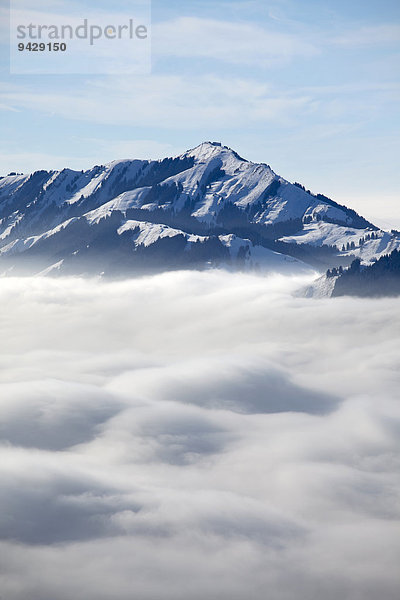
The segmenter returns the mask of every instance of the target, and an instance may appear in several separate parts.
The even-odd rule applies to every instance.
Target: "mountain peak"
[[[185,152],[183,156],[189,156],[202,161],[215,157],[221,154],[228,154],[233,156],[237,159],[243,161],[244,159],[239,156],[235,151],[227,146],[222,145],[222,143],[217,141],[206,141],[193,148]]]
[[[313,195],[298,184],[294,185],[276,174],[267,165],[244,160],[232,149],[216,141],[206,141],[177,157],[160,160],[134,160],[116,161],[84,171],[63,170],[55,172],[39,171],[30,176],[13,176],[0,179],[0,274],[10,268],[30,269],[31,261],[38,267],[37,273],[64,261],[57,271],[76,273],[83,269],[114,272],[125,268],[139,271],[152,267],[187,267],[191,265],[246,264],[256,266],[266,258],[271,259],[270,251],[286,254],[285,260],[306,259],[309,265],[320,270],[339,266],[346,267],[356,256],[366,263],[395,248],[400,247],[400,238],[386,232],[376,232],[374,226],[351,210],[322,195]]]
[[[194,148],[192,149],[195,150],[203,148],[209,148],[213,147],[223,149],[228,149],[228,147],[224,146],[223,146],[221,142],[213,141],[204,141]]]

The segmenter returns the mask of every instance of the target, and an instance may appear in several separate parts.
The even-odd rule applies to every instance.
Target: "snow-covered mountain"
[[[299,184],[290,183],[278,175],[266,164],[257,164],[243,159],[234,151],[216,142],[206,142],[178,157],[158,161],[119,160],[84,171],[39,171],[29,175],[11,174],[0,179],[0,273],[58,273],[73,274],[90,273],[121,274],[163,269],[225,265],[234,268],[254,268],[295,271],[309,266],[323,271],[332,266],[347,265],[356,257],[367,263],[400,246],[400,235],[381,231],[354,211],[338,204],[323,195],[314,195]]]

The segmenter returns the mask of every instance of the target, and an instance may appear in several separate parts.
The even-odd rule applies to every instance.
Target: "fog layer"
[[[0,597],[9,600],[238,600],[377,600],[397,600],[400,594],[400,484],[399,475],[400,417],[400,300],[306,299],[292,295],[308,278],[267,277],[212,271],[171,273],[117,283],[78,279],[0,279],[0,350]]]

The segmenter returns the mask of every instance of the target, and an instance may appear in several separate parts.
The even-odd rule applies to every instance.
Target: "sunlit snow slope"
[[[84,171],[39,171],[29,175],[9,175],[0,179],[0,273],[104,273],[109,275],[168,269],[213,266],[293,271],[303,270],[309,267],[323,271],[328,267],[349,264],[355,256],[369,262],[400,245],[398,234],[380,231],[353,211],[321,195],[314,195],[299,184],[292,184],[275,174],[269,166],[246,161],[234,151],[216,142],[206,142],[178,157],[158,161],[130,160],[115,161]]]

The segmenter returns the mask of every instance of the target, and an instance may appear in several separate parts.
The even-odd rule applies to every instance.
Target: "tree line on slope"
[[[371,297],[394,296],[400,295],[400,251],[396,249],[389,254],[384,255],[371,265],[366,266],[361,264],[360,258],[354,260],[349,268],[336,273],[338,277],[335,282],[334,289],[332,295],[337,296],[350,295],[362,297]]]

